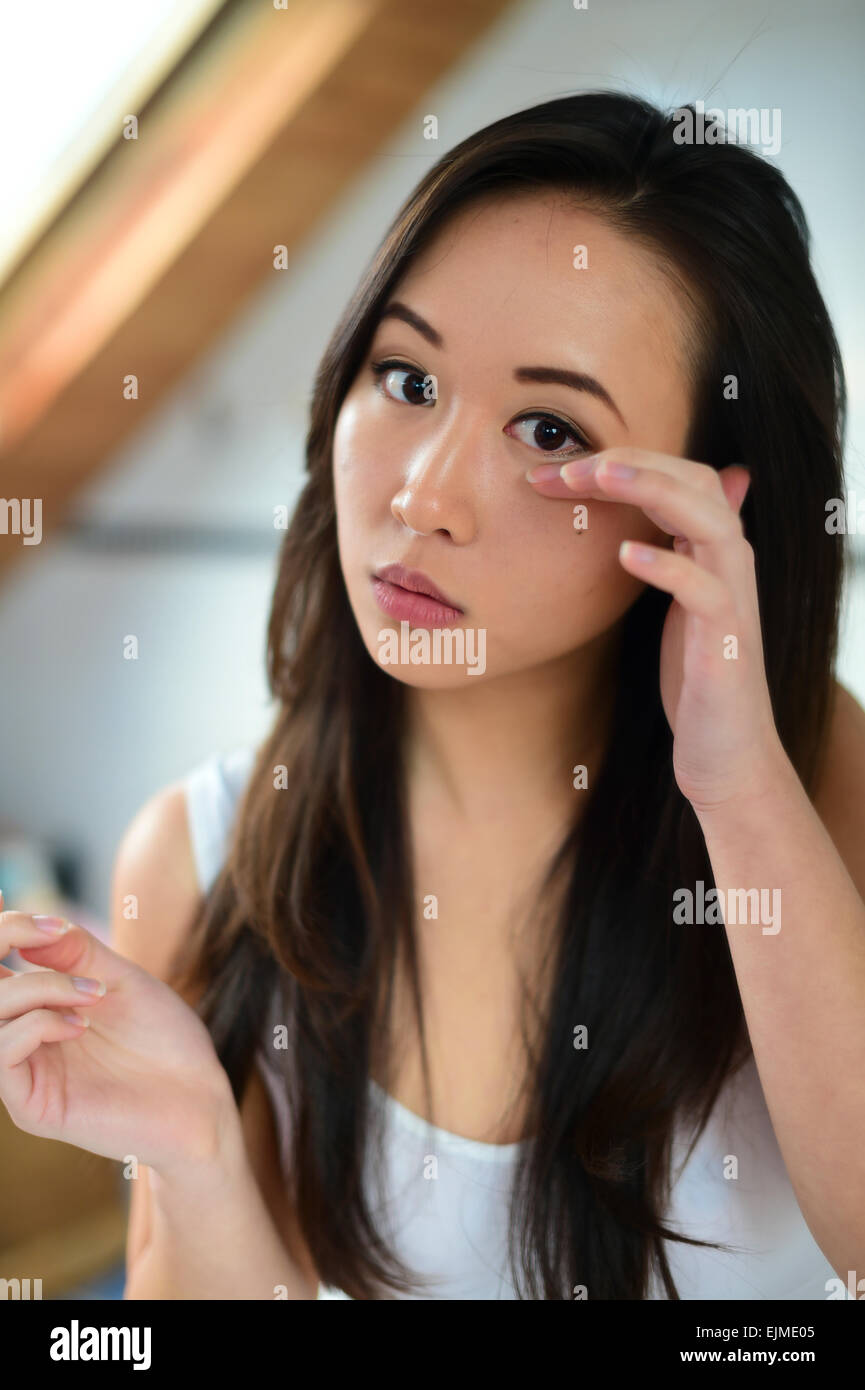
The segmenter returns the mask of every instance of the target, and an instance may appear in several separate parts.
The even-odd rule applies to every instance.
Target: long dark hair
[[[631,96],[601,91],[562,97],[500,119],[451,149],[429,170],[396,216],[336,328],[317,370],[306,449],[308,476],[281,551],[268,633],[268,674],[279,711],[241,798],[225,863],[177,958],[178,979],[197,984],[198,1005],[239,1101],[248,1077],[266,1002],[277,994],[292,1046],[282,1054],[292,1122],[288,1189],[319,1278],[358,1299],[424,1291],[374,1228],[362,1175],[369,1146],[382,1140],[367,1082],[373,1068],[388,1075],[390,1006],[397,963],[408,970],[428,1084],[402,758],[405,691],[367,653],[349,605],[338,556],[331,458],[335,420],[369,346],[381,308],[413,257],[457,209],[476,197],[532,189],[563,189],[648,247],[688,292],[694,309],[693,416],[686,456],[720,467],[738,461],[752,473],[742,521],[755,552],[767,675],[780,739],[810,796],[814,792],[828,727],[844,555],[823,525],[826,499],[841,495],[845,391],[838,344],[809,263],[809,235],[801,204],[778,170],[741,144],[676,144],[675,117]],[[658,689],[659,640],[669,598],[648,586],[625,615],[611,734],[582,818],[550,864],[544,890],[563,884],[541,1043],[531,1058],[528,1134],[516,1171],[511,1206],[511,1265],[518,1297],[565,1299],[581,1284],[593,1299],[644,1299],[655,1275],[670,1298],[678,1298],[663,1243],[687,1239],[664,1227],[674,1129],[681,1124],[696,1143],[725,1081],[752,1055],[723,926],[685,929],[672,923],[674,891],[714,879],[699,822],[672,777],[672,738]],[[590,1047],[574,1048],[574,1029],[587,1026]],[[735,376],[738,397],[723,388]]]

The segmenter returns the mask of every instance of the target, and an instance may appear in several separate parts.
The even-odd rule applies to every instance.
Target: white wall
[[[81,502],[80,514],[89,520],[237,525],[262,531],[263,551],[245,556],[90,554],[59,539],[31,548],[0,592],[0,720],[0,810],[57,842],[80,845],[86,857],[86,896],[93,911],[105,911],[111,861],[123,827],[145,797],[216,750],[258,739],[269,722],[263,665],[264,635],[278,535],[270,529],[273,505],[292,502],[298,490],[307,404],[314,367],[346,299],[396,208],[431,162],[466,134],[507,112],[572,90],[621,86],[670,107],[699,98],[716,107],[781,107],[784,145],[777,160],[804,202],[814,235],[816,267],[845,356],[851,396],[849,484],[865,496],[863,370],[865,360],[859,236],[865,218],[860,133],[865,126],[865,87],[861,81],[865,10],[856,1],[827,3],[684,0],[591,0],[588,11],[575,11],[570,0],[533,0],[515,7],[435,90],[421,97],[411,118],[296,257],[291,269],[274,275],[215,350],[150,419]],[[865,582],[859,577],[846,620],[840,676],[865,703]],[[422,140],[422,118],[430,112],[439,117],[439,144]],[[131,632],[140,638],[140,660],[123,661],[121,642]],[[435,7],[417,7],[417,23],[435,25]]]

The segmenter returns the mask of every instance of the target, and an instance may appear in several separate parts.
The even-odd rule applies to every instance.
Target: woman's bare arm
[[[143,1164],[131,1188],[126,1260],[127,1282],[124,1298],[316,1298],[318,1279],[301,1237],[281,1172],[273,1114],[263,1082],[255,1070],[245,1090],[240,1110],[226,1110],[226,1129],[212,1162],[178,1166],[172,1174],[154,1174]],[[190,922],[199,894],[182,786],[172,785],[142,806],[126,831],[116,857],[112,887],[112,946],[162,980],[182,932]],[[126,917],[132,894],[138,916]]]
[[[772,924],[760,926],[738,911],[726,929],[760,1080],[787,1171],[807,1224],[829,1262],[843,1280],[865,1260],[865,1110],[860,1065],[865,1047],[865,874],[862,826],[865,815],[865,710],[840,686],[821,785],[812,805],[791,766],[784,761],[775,780],[768,780],[763,794],[699,816],[718,889],[726,895],[758,887],[772,903]]]

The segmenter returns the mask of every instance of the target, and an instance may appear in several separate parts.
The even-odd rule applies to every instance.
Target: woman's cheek
[[[359,506],[367,494],[381,488],[383,481],[381,439],[377,449],[366,411],[349,395],[343,405],[336,422],[332,450],[333,475],[337,504],[342,500],[354,508]]]
[[[663,535],[638,508],[594,501],[572,503],[556,499],[546,503],[563,511],[561,523],[543,528],[523,554],[530,563],[519,565],[523,582],[519,585],[515,571],[511,570],[511,581],[525,596],[522,617],[527,626],[541,621],[543,628],[568,634],[568,644],[578,645],[600,633],[619,619],[644,589],[645,583],[627,572],[617,558],[622,539],[640,539],[659,544]]]
[[[622,541],[627,539],[661,545],[670,538],[646,516],[642,509],[618,503],[591,500],[583,504],[575,502],[571,508],[573,533],[582,546],[577,559],[592,559],[593,563],[607,569],[614,565],[622,573],[618,560],[618,552]]]
[[[362,441],[346,432],[339,440],[334,442],[333,461],[334,496],[339,527],[347,534],[367,527],[376,511],[385,507],[387,482],[381,459],[377,461],[363,446]]]

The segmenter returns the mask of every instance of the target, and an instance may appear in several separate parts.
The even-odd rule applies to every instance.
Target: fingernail
[[[63,1020],[73,1024],[81,1025],[87,1027],[90,1025],[90,1019],[85,1015],[78,1015],[74,1013],[63,1012],[61,1016]]]
[[[558,474],[566,481],[572,481],[583,480],[593,473],[597,465],[597,455],[590,455],[576,459],[561,466]]]
[[[543,483],[553,481],[560,477],[560,466],[553,464],[543,464],[535,467],[527,471],[525,475],[528,481],[532,483]]]
[[[622,541],[619,554],[625,558],[630,558],[639,563],[648,563],[656,560],[658,553],[656,549],[633,541]]]
[[[37,914],[32,917],[33,924],[43,931],[52,934],[60,934],[64,932],[68,929],[68,923],[63,919],[56,916]]]
[[[104,995],[106,987],[104,982],[84,977],[71,977],[74,985],[76,989],[82,992],[93,995]]]

